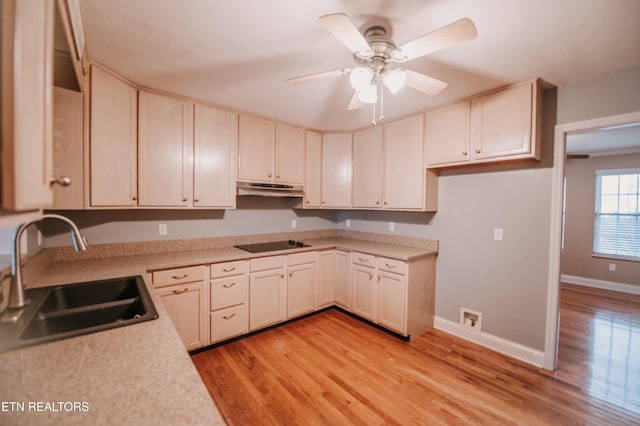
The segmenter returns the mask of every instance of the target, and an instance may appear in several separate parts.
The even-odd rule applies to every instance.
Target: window
[[[624,170],[596,170],[596,191],[593,252],[597,256],[619,258],[633,260],[640,260],[640,169],[628,169]]]

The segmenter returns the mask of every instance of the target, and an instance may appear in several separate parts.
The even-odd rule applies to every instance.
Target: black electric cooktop
[[[281,241],[261,243],[253,244],[239,245],[233,246],[235,247],[248,252],[253,253],[259,253],[263,252],[284,250],[291,249],[296,249],[306,247],[312,247],[300,241],[289,240],[287,241]]]

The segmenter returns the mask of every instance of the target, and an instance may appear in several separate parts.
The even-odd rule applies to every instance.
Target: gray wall
[[[561,272],[568,275],[640,286],[640,262],[637,261],[592,257],[594,221],[595,191],[595,171],[599,169],[613,169],[636,168],[640,167],[640,154],[612,156],[594,157],[586,159],[569,159],[566,164],[566,213],[564,246],[561,259]],[[616,271],[609,271],[609,263],[616,263]]]
[[[93,244],[220,237],[225,236],[312,230],[334,229],[336,225],[336,211],[291,209],[297,203],[293,199],[258,197],[238,197],[236,210],[217,211],[143,210],[103,211],[66,211],[62,213],[76,222],[89,242]],[[47,247],[70,245],[70,237],[64,230],[51,221],[45,233]],[[159,223],[167,224],[167,236],[161,236],[157,233]],[[291,228],[291,219],[296,219],[296,229]]]

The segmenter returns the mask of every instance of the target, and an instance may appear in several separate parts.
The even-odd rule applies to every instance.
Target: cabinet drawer
[[[205,268],[204,264],[199,266],[181,268],[157,271],[152,272],[152,282],[155,287],[162,287],[172,285],[181,284],[199,281],[203,281],[205,278]]]
[[[210,310],[215,310],[245,303],[247,291],[247,279],[246,275],[240,275],[231,277],[212,280],[210,284]]]
[[[211,278],[216,278],[242,274],[246,273],[246,263],[245,259],[240,261],[229,262],[213,264],[211,266]]]
[[[317,252],[313,251],[309,252],[305,252],[292,254],[288,255],[288,259],[287,260],[288,266],[292,266],[310,263],[316,262],[317,258]]]
[[[272,269],[281,268],[285,266],[286,261],[286,257],[284,254],[279,256],[273,256],[261,258],[251,259],[250,262],[250,271],[253,272]]]
[[[374,268],[376,265],[376,259],[373,255],[356,252],[352,252],[352,263],[355,264],[366,266]]]
[[[399,260],[382,257],[377,258],[377,265],[379,270],[382,270],[404,275],[406,271],[406,262]]]
[[[217,342],[223,340],[243,334],[248,331],[248,318],[246,306],[245,304],[229,308],[216,311],[210,314],[210,331],[211,343]]]

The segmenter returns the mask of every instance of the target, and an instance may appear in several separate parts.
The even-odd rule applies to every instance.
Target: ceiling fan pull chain
[[[381,102],[380,115],[379,120],[382,121],[384,120],[384,89],[383,85],[379,85],[380,87],[380,98]]]
[[[372,125],[374,125],[374,127],[377,123],[376,122],[376,103],[372,103],[372,109],[373,113],[372,118]]]

